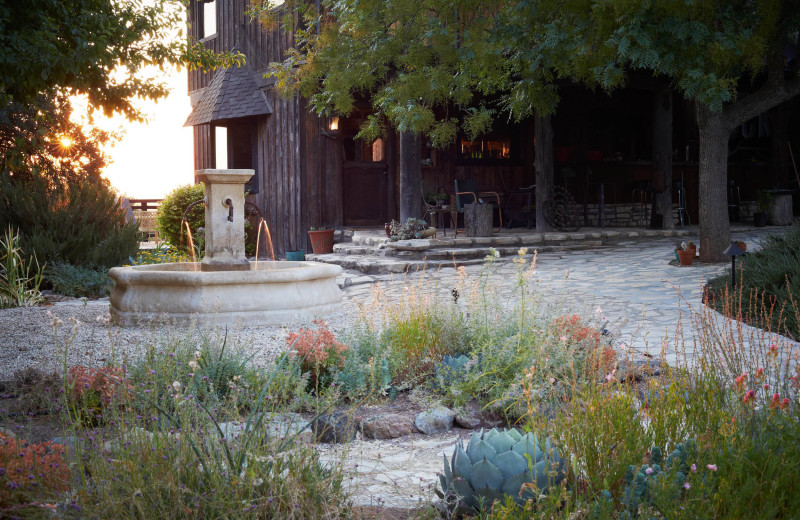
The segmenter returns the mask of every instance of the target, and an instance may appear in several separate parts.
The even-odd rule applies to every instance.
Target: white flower
[[[523,256],[527,254],[528,250],[528,249],[524,247],[520,247],[518,251],[518,255]]]
[[[493,251],[493,255],[495,258],[499,258],[500,257],[500,253],[499,250],[495,250]]]
[[[188,366],[189,364],[189,367],[195,370],[197,369],[198,365],[196,361],[192,360],[193,361],[189,361]]]
[[[199,350],[196,350],[194,353],[194,357],[196,358],[200,358],[202,354],[201,353]]]
[[[180,382],[176,381],[173,381],[172,386],[176,391],[179,391],[181,386]]]

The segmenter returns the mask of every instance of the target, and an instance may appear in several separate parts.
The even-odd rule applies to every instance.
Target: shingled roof
[[[248,65],[240,67],[233,66],[218,71],[187,119],[184,126],[191,126],[213,122],[245,117],[272,114],[273,110],[264,93],[258,88],[252,71]]]

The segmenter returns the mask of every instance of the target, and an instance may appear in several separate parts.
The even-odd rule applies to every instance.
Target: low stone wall
[[[650,223],[652,207],[651,204],[626,203],[622,204],[605,204],[605,226],[610,227],[649,227]],[[598,204],[589,204],[585,207],[588,213],[588,226],[593,227],[600,227]],[[576,218],[578,222],[582,227],[586,225],[584,219],[584,206],[581,204],[569,207],[572,213]],[[673,204],[673,217],[677,223],[679,217],[677,204]]]

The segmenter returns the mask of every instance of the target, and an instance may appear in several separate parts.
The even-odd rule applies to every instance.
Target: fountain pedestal
[[[196,171],[194,176],[205,185],[205,255],[201,265],[201,271],[249,270],[250,266],[245,254],[244,217],[245,202],[244,197],[244,184],[256,173],[251,169],[217,170],[206,169]]]

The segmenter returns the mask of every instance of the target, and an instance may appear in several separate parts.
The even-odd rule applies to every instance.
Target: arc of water
[[[194,244],[190,226],[188,221],[184,220],[183,219],[182,223],[185,227],[187,232],[188,245],[190,250],[193,263],[196,263],[196,258]]]
[[[257,231],[256,254],[255,257],[255,269],[258,270],[258,260],[260,248],[260,241],[262,226],[265,231],[265,237],[267,241],[269,248],[271,261],[275,261],[275,257],[274,252],[273,245],[269,228],[264,218],[262,217],[259,222],[259,225]]]

